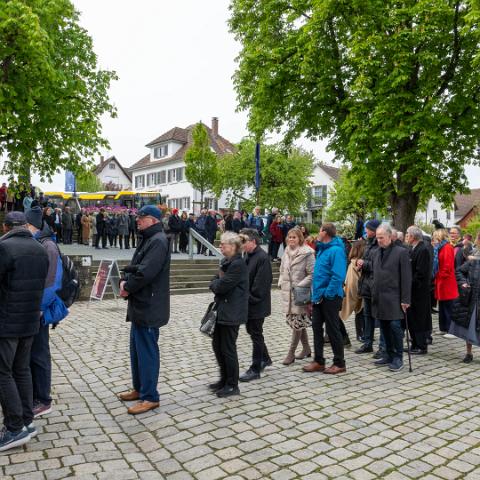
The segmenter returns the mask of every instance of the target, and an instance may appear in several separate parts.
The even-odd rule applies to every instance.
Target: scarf
[[[438,272],[439,268],[439,253],[442,248],[447,244],[447,240],[444,240],[438,244],[434,246],[433,259],[433,263],[432,278],[436,278],[435,277]]]

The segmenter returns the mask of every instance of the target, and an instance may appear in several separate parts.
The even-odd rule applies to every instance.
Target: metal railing
[[[223,258],[222,253],[212,244],[192,228],[189,229],[188,246],[188,254],[190,259],[193,259],[194,253],[194,247],[195,241],[197,241],[204,246],[206,250],[212,253],[215,257]]]

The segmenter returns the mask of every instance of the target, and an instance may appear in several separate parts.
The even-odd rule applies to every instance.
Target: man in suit
[[[410,226],[407,231],[406,241],[412,247],[410,255],[412,270],[412,284],[411,305],[407,313],[408,327],[411,338],[411,353],[416,354],[426,354],[428,347],[427,339],[432,328],[432,323],[430,294],[432,270],[432,261],[428,246],[424,243],[422,230],[416,226]]]

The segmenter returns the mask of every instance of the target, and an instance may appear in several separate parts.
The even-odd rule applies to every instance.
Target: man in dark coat
[[[95,249],[100,249],[100,241],[101,239],[103,249],[108,249],[107,244],[107,216],[104,208],[101,208],[96,218],[96,225],[97,233],[95,245]]]
[[[0,240],[0,400],[5,428],[0,431],[0,452],[25,444],[37,432],[33,423],[33,401],[32,380],[30,368],[30,355],[33,338],[39,332],[42,299],[49,263],[47,252],[25,227],[26,221],[24,214],[20,212],[10,212],[6,217],[4,227],[5,234]]]
[[[62,215],[62,236],[64,244],[72,244],[72,239],[74,219],[73,215],[70,211],[70,207],[66,207]]]
[[[378,248],[378,244],[376,238],[376,230],[381,223],[376,219],[371,219],[366,224],[367,243],[364,254],[363,259],[358,260],[357,265],[361,270],[361,275],[358,288],[360,296],[363,298],[364,328],[364,344],[354,352],[360,354],[373,352],[373,348],[375,324],[375,320],[372,314],[371,298],[372,294],[373,276],[372,261],[374,253]]]
[[[173,208],[170,216],[168,220],[168,224],[171,234],[171,238],[172,248],[171,246],[172,253],[178,253],[178,244],[180,233],[182,229],[182,223],[178,214],[178,209]]]
[[[127,320],[131,322],[130,343],[130,350],[133,390],[119,394],[119,399],[126,401],[140,400],[127,410],[129,414],[137,414],[146,412],[159,406],[159,394],[157,388],[160,364],[160,359],[158,342],[159,336],[159,328],[167,324],[169,319],[170,305],[169,280],[170,260],[170,253],[169,243],[163,230],[161,219],[162,215],[160,209],[151,205],[141,207],[138,213],[137,223],[141,238],[133,257],[130,265],[125,268],[126,278],[120,282],[120,295],[128,299]]]
[[[380,322],[380,328],[385,340],[385,351],[384,356],[375,362],[375,364],[388,366],[391,371],[397,372],[403,369],[403,333],[402,322],[405,314],[411,303],[412,274],[408,250],[392,243],[392,228],[387,224],[383,224],[376,230],[376,236],[379,247],[373,255],[373,263],[372,314]]]
[[[240,376],[240,381],[245,382],[260,378],[260,373],[267,366],[273,364],[264,341],[263,328],[265,318],[271,315],[271,297],[272,269],[270,259],[266,252],[260,247],[261,239],[256,229],[243,229],[241,233],[247,236],[248,240],[243,246],[243,251],[247,254],[245,257],[249,273],[249,299],[248,318],[246,326],[247,331],[253,342],[252,364],[245,374]]]
[[[205,227],[206,237],[207,241],[213,244],[215,240],[217,229],[217,227],[216,214],[214,210],[209,210],[208,214],[205,220]],[[205,254],[208,255],[208,254],[205,250]],[[213,256],[213,255],[210,251],[210,255]]]
[[[416,354],[426,354],[428,349],[427,343],[427,339],[432,329],[432,322],[430,296],[432,269],[432,262],[429,249],[423,240],[423,235],[421,229],[415,226],[412,226],[407,229],[407,235],[406,239],[408,243],[412,248],[410,255],[412,271],[412,286],[411,305],[407,312],[408,326],[411,339],[411,353]]]
[[[130,237],[132,247],[135,248],[136,246],[137,229],[136,218],[135,214],[130,210],[128,212],[128,218],[129,224],[128,222],[129,239]]]
[[[241,213],[239,211],[235,211],[234,214],[232,222],[232,229],[235,233],[239,233],[244,227],[245,229],[245,222],[243,221]]]
[[[77,231],[78,239],[77,237],[77,242],[79,245],[82,244],[82,217],[84,213],[84,209],[80,209],[82,210],[75,216],[75,223]]]

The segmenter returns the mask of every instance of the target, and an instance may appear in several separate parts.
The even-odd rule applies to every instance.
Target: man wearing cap
[[[373,352],[374,331],[375,327],[375,320],[372,316],[372,302],[371,304],[373,281],[373,266],[372,261],[375,251],[379,248],[376,238],[376,231],[381,223],[376,219],[371,219],[366,224],[366,238],[367,243],[363,259],[358,260],[357,265],[361,270],[361,276],[359,282],[359,291],[360,295],[363,299],[364,305],[364,344],[354,352],[360,354]]]
[[[35,419],[51,412],[51,374],[52,370],[49,340],[49,330],[51,325],[56,325],[68,315],[68,311],[56,292],[62,288],[63,265],[53,232],[43,220],[42,210],[38,205],[28,210],[25,214],[28,229],[36,240],[45,248],[49,259],[49,267],[45,283],[41,306],[41,315],[39,332],[35,336],[32,344],[30,365],[33,387],[33,412]]]
[[[38,332],[40,324],[40,307],[49,264],[47,252],[32,236],[25,226],[26,220],[22,212],[10,212],[6,217],[4,227],[5,234],[0,239],[0,402],[3,412],[4,428],[0,430],[0,452],[25,444],[37,433],[33,423],[32,398],[32,379],[30,369],[30,355],[33,338]]]
[[[160,359],[158,342],[159,336],[159,328],[167,324],[169,319],[170,304],[169,281],[170,259],[170,246],[162,226],[162,213],[157,207],[149,205],[141,208],[138,212],[137,222],[140,240],[133,257],[130,265],[125,268],[125,278],[120,281],[120,295],[128,300],[127,321],[131,321],[130,342],[130,355],[133,389],[120,394],[119,398],[124,401],[139,401],[128,409],[128,413],[135,415],[149,411],[159,406],[159,394],[157,388],[160,364]]]

